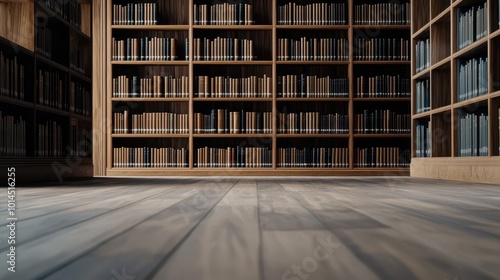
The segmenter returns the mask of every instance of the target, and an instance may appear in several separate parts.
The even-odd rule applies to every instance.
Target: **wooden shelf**
[[[193,29],[196,30],[270,30],[268,31],[273,30],[273,26],[271,25],[193,25]]]
[[[285,29],[285,30],[289,29],[296,30],[347,30],[349,29],[349,25],[276,25],[277,30],[281,29]]]
[[[73,113],[70,113],[69,117],[72,118],[87,122],[91,122],[93,118],[85,116]]]
[[[205,98],[196,97],[192,99],[195,102],[232,102],[236,101],[247,102],[272,102],[274,98],[242,98],[244,97],[238,98],[226,98],[228,97],[220,98],[215,98],[211,97]]]
[[[6,96],[0,95],[0,102],[22,107],[27,108],[33,109],[34,108],[34,104],[31,102],[26,101],[18,99],[12,98]]]
[[[117,102],[188,102],[191,100],[188,98],[170,98],[166,97],[154,98],[126,98],[114,97],[110,99],[112,100],[110,101]]]
[[[112,66],[113,65],[163,65],[182,66],[187,66],[189,65],[189,61],[182,60],[178,60],[176,61],[111,61]]]
[[[349,98],[340,98],[336,97],[328,98],[315,98],[311,97],[297,98],[289,98],[279,97],[275,100],[279,102],[281,101],[284,102],[295,101],[314,102],[319,102],[317,101],[324,102],[346,102],[350,100]]]
[[[276,61],[276,65],[348,65],[349,63],[349,61]]]
[[[254,133],[250,134],[251,133],[239,134],[232,134],[226,133],[228,134],[193,134],[193,137],[198,138],[269,138],[273,137],[273,133],[263,134],[258,134]]]
[[[353,61],[353,64],[358,65],[410,65],[411,63],[411,61],[361,61],[355,60],[357,61]]]
[[[19,77],[19,83],[24,83],[24,90],[25,100],[19,100],[0,95],[4,116],[11,116],[18,120],[21,116],[26,123],[26,133],[18,138],[25,138],[27,157],[9,157],[1,158],[0,162],[19,165],[25,181],[54,180],[59,179],[51,166],[55,161],[63,163],[67,160],[66,154],[71,150],[79,153],[88,151],[84,146],[90,146],[87,138],[83,144],[84,132],[92,131],[92,118],[80,115],[64,110],[38,104],[39,91],[38,86],[43,84],[39,79],[39,71],[44,71],[44,77],[51,76],[55,73],[59,74],[63,83],[58,86],[57,90],[64,95],[65,105],[69,107],[72,82],[84,84],[85,90],[89,91],[92,86],[92,79],[69,68],[69,61],[74,57],[72,52],[78,52],[86,57],[77,64],[87,71],[92,68],[91,50],[92,40],[89,33],[82,32],[87,26],[90,30],[90,19],[91,4],[79,2],[80,8],[81,29],[74,26],[67,20],[45,6],[41,1],[29,0],[0,0],[0,49],[7,59],[12,60],[16,57],[18,65],[24,65],[24,81]],[[64,156],[56,157],[40,157],[36,156],[40,143],[39,125],[43,125],[50,122],[59,124],[60,130],[59,148]],[[77,156],[79,164],[69,172],[63,172],[63,178],[92,176],[92,156],[86,157]],[[36,52],[35,43],[40,41],[44,33],[39,28],[46,30],[51,30],[51,40],[44,40],[45,44],[50,44],[52,58],[48,58]],[[43,88],[47,97],[50,91],[55,92],[55,77],[51,83],[45,84]],[[54,134],[50,134],[48,139],[57,138]],[[57,99],[53,93],[51,100]]]
[[[399,30],[409,30],[411,29],[411,25],[353,25],[353,28],[356,29],[372,29],[370,30],[377,29],[387,29],[392,30],[390,29]]]
[[[36,109],[43,112],[55,114],[62,116],[68,117],[70,112],[62,110],[55,108],[50,107],[38,104],[36,104]]]
[[[38,60],[48,65],[58,69],[64,72],[69,72],[70,70],[68,67],[54,61],[44,56],[39,54],[35,54],[36,60]]]
[[[414,80],[421,79],[429,78],[430,76],[431,71],[431,67],[429,67],[417,73],[412,77]]]
[[[393,97],[395,98],[387,97],[357,97],[353,98],[353,101],[378,101],[385,102],[389,101],[406,102],[410,102],[411,100],[411,98],[403,98]]]
[[[498,30],[497,30],[490,35],[491,39],[493,39],[497,38],[500,34],[500,29]]]
[[[430,117],[431,113],[430,111],[425,111],[427,112],[417,113],[412,115],[412,119],[419,119],[423,118]]]
[[[484,94],[484,95],[479,96],[465,100],[458,102],[453,104],[453,108],[460,108],[468,106],[481,102],[487,101],[489,97],[488,94]]]
[[[333,133],[327,134],[328,133],[310,134],[295,134],[289,133],[291,134],[283,133],[277,133],[276,136],[278,138],[348,138],[350,134],[346,133],[342,133],[344,134],[336,133],[338,134]]]
[[[411,137],[411,134],[392,134],[388,133],[390,134],[354,134],[354,137],[357,138],[407,138]]]
[[[407,168],[403,169],[396,168],[392,169],[380,169],[376,168],[370,169],[364,169],[358,168],[354,169],[342,168],[333,168],[329,169],[323,168],[264,168],[260,169],[252,168],[194,168],[190,169],[186,168],[152,169],[153,168],[133,169],[114,169],[106,169],[107,176],[195,176],[409,176],[411,171]]]
[[[497,90],[491,83],[499,78],[495,75],[500,53],[496,39],[500,31],[498,30],[476,41],[462,49],[458,50],[456,41],[459,27],[457,25],[458,8],[476,4],[481,4],[485,1],[465,0],[446,0],[442,1],[414,0],[413,7],[430,4],[431,9],[429,15],[414,12],[414,19],[420,22],[424,19],[431,18],[431,51],[433,58],[430,72],[431,111],[412,115],[413,128],[420,119],[427,119],[430,124],[431,143],[432,153],[431,158],[413,158],[411,166],[412,176],[457,180],[483,182],[493,182],[494,174],[493,169],[486,167],[495,163],[488,160],[492,157],[460,157],[460,124],[461,112],[480,114],[489,114],[491,123],[488,128],[489,142],[489,154],[494,155],[498,154],[498,109],[498,103],[492,100],[494,93],[486,94],[465,100],[457,102],[459,75],[458,67],[460,59],[466,59],[484,57],[488,58],[488,69],[484,75],[488,75],[489,90]],[[498,7],[489,2],[488,9],[488,29],[498,25]],[[423,77],[414,74],[412,90],[415,90],[416,79]],[[415,154],[416,144],[413,145],[413,154]],[[414,29],[413,39],[417,37]],[[482,174],[480,179],[476,174]],[[468,170],[478,171],[472,173]],[[500,178],[495,182],[500,183]]]
[[[439,114],[444,112],[451,111],[452,108],[451,105],[445,105],[447,106],[438,107],[440,108],[431,109],[431,110],[426,113],[428,113],[432,115]]]
[[[88,83],[91,83],[92,81],[93,80],[89,77],[73,70],[70,70],[70,75],[79,79]]]
[[[493,98],[500,97],[500,89],[499,91],[493,92],[490,94],[491,98]]]
[[[161,62],[141,61],[111,61],[108,53],[104,55],[104,62],[113,65],[130,65],[126,68],[116,67],[93,74],[98,77],[102,74],[105,78],[98,88],[110,91],[113,75],[133,75],[139,78],[147,78],[153,75],[189,76],[190,81],[189,98],[174,99],[162,98],[116,98],[107,93],[101,112],[106,119],[112,119],[112,112],[116,112],[116,102],[152,102],[178,101],[182,104],[139,104],[139,108],[130,108],[135,114],[141,112],[161,112],[165,106],[169,112],[188,114],[190,119],[190,132],[179,139],[165,134],[165,139],[156,139],[157,135],[147,136],[151,139],[134,141],[129,134],[111,134],[111,128],[107,128],[101,149],[107,151],[104,159],[100,159],[98,174],[106,176],[221,175],[248,175],[252,176],[285,175],[409,175],[409,168],[352,168],[355,158],[352,153],[359,143],[383,143],[388,138],[399,138],[391,145],[406,150],[410,148],[410,134],[400,134],[352,135],[352,123],[349,134],[278,134],[278,114],[286,107],[287,112],[317,112],[321,114],[342,113],[351,119],[357,110],[404,106],[409,108],[410,98],[353,98],[357,73],[364,71],[371,75],[392,75],[396,74],[411,77],[411,61],[354,61],[353,51],[348,53],[349,59],[337,61],[305,61],[277,60],[277,39],[291,37],[297,30],[307,36],[327,37],[331,34],[343,34],[343,38],[352,39],[352,34],[362,29],[381,30],[388,34],[394,31],[397,37],[410,38],[411,25],[277,25],[277,1],[249,1],[255,5],[254,10],[259,16],[256,23],[273,23],[260,25],[194,25],[192,1],[171,1],[169,9],[163,8],[161,20],[170,23],[184,23],[187,17],[189,25],[135,26],[111,25],[109,19],[95,19],[112,32],[97,45],[109,50],[109,39],[114,33],[120,36],[149,32],[156,34],[160,31],[170,34],[189,34],[190,60]],[[206,114],[209,109],[227,109],[231,111],[244,110],[248,112],[272,112],[272,133],[238,134],[212,134],[194,133],[193,124],[194,112]],[[209,147],[235,147],[241,143],[246,143],[248,147],[254,145],[252,141],[257,141],[255,145],[265,146],[272,150],[272,168],[194,168],[195,150],[201,145]],[[140,146],[185,148],[189,150],[189,168],[112,168],[115,137],[120,144],[130,143],[130,147]],[[215,98],[193,97],[197,87],[193,79],[198,76],[218,76],[242,78],[253,76],[260,77],[264,74],[272,79],[272,98]],[[289,98],[277,97],[277,77],[284,75],[299,75],[304,73],[310,76],[344,78],[348,80],[348,97],[316,98]],[[281,147],[340,147],[347,150],[350,166],[345,168],[276,168],[279,161],[277,152]],[[229,37],[253,40],[254,61],[215,61],[193,60],[193,38],[225,37]],[[347,17],[351,23],[354,16],[352,7],[354,0],[349,0],[346,6]],[[168,21],[174,13],[177,19]],[[186,66],[182,67],[159,67],[155,66]],[[401,113],[406,113],[405,109],[398,109]]]
[[[420,38],[425,34],[428,33],[431,25],[432,24],[428,23],[425,25],[412,35],[412,37],[413,39]]]
[[[482,38],[468,46],[458,51],[453,54],[453,58],[459,58],[468,56],[482,50],[486,49],[489,38],[488,36]]]
[[[273,61],[192,61],[193,65],[272,65]]]
[[[189,138],[189,134],[111,134],[112,138]]]

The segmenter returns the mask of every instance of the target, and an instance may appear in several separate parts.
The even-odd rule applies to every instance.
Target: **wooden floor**
[[[394,177],[334,178],[236,178],[102,179],[66,183],[65,187],[48,185],[42,188],[18,188],[17,271],[15,275],[6,270],[7,234],[6,220],[1,221],[0,233],[3,269],[0,273],[0,279],[123,280],[158,279],[165,280],[235,280],[374,279],[389,280],[434,279],[438,280],[487,279],[500,279],[500,186]],[[6,205],[6,196],[1,196],[1,205]],[[5,218],[7,209],[0,209]]]

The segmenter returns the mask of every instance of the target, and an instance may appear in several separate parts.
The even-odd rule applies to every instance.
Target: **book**
[[[361,168],[405,168],[409,167],[411,157],[411,153],[409,149],[398,147],[356,147],[354,153],[355,160],[354,167]]]
[[[385,134],[389,133],[394,134],[409,134],[411,131],[411,119],[410,114],[402,114],[394,112],[390,110],[370,110],[364,109],[363,113],[359,113],[354,115],[354,133],[373,134]]]
[[[416,157],[430,157],[431,155],[432,147],[430,125],[430,121],[428,120],[419,120],[417,123],[415,131],[415,135]]]
[[[221,134],[229,132],[235,134],[266,133],[272,133],[272,112],[249,112],[244,110],[238,111],[231,111],[227,109],[212,109],[209,114],[194,113],[193,122],[194,133],[199,134],[207,133],[210,134]]]
[[[417,81],[416,84],[415,98],[416,102],[416,112],[419,113],[425,112],[430,110],[430,80],[428,79],[424,79],[426,80]]]
[[[211,147],[206,146],[195,149],[196,156],[195,157],[196,161],[194,166],[198,168],[268,168],[272,167],[272,150],[267,147],[245,147],[241,146],[221,148]]]

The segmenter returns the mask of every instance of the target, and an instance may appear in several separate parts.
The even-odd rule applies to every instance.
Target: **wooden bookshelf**
[[[0,70],[3,80],[0,84],[1,91],[0,102],[0,110],[5,122],[8,116],[25,122],[24,127],[15,134],[15,139],[9,139],[23,146],[14,147],[15,153],[9,152],[8,144],[2,139],[2,152],[0,156],[0,166],[9,166],[14,163],[20,182],[27,182],[41,180],[61,180],[68,177],[76,177],[93,176],[92,157],[92,61],[91,16],[92,5],[89,1],[40,1],[36,0],[8,1],[0,1],[0,48],[2,63]],[[2,130],[2,138],[12,133],[7,130]],[[5,61],[10,61],[14,66],[8,66]],[[62,5],[59,11],[56,5]]]
[[[500,179],[496,173],[500,165],[499,148],[499,87],[500,75],[496,69],[500,60],[500,42],[498,38],[499,22],[499,1],[495,0],[449,0],[443,1],[413,0],[412,47],[412,58],[416,60],[419,56],[415,47],[418,41],[425,37],[430,38],[431,52],[430,68],[417,73],[413,63],[412,90],[413,102],[412,121],[412,155],[411,176],[491,183],[500,183]],[[425,80],[430,80],[430,111],[416,113],[416,85]],[[479,28],[472,35],[462,31],[467,24],[475,21]],[[422,138],[422,125],[429,123],[430,143]],[[467,66],[477,72],[469,79],[476,84],[466,84]],[[422,149],[430,146],[430,155],[425,157]],[[473,11],[475,18],[466,18],[466,11]],[[480,18],[481,13],[486,16]],[[483,63],[487,60],[487,66]]]
[[[99,52],[94,59],[96,65],[104,61],[105,67],[94,67],[95,74],[103,74],[94,89],[105,89],[105,96],[98,105],[100,115],[105,116],[104,122],[96,123],[96,129],[102,132],[93,148],[103,155],[95,164],[94,174],[102,176],[131,175],[137,176],[160,175],[250,175],[254,176],[277,175],[409,175],[409,169],[404,157],[404,151],[410,152],[410,133],[392,133],[362,134],[354,133],[353,115],[366,110],[391,110],[410,115],[411,59],[410,54],[411,26],[408,17],[404,23],[391,19],[382,19],[384,15],[372,13],[381,18],[371,24],[355,24],[355,7],[374,3],[362,0],[339,0],[329,4],[344,4],[344,16],[339,16],[337,24],[314,22],[307,24],[280,23],[278,12],[290,1],[280,0],[251,0],[244,2],[253,6],[253,24],[201,24],[195,21],[194,5],[213,5],[210,1],[198,0],[180,1],[168,0],[157,6],[157,21],[155,25],[121,24],[113,20],[113,5],[126,5],[128,1],[108,0],[96,5],[98,12],[95,21],[107,35],[96,38],[99,49],[111,50],[105,53]],[[380,53],[378,58],[355,59],[355,48],[350,48],[345,54],[345,59],[326,60],[318,56],[316,60],[292,59],[284,60],[279,57],[278,40],[308,38],[345,38],[349,45],[354,45],[356,39],[369,39],[379,37],[387,39],[407,40],[408,48],[399,58]],[[189,133],[179,135],[159,134],[112,134],[112,113],[127,110],[139,114],[144,107],[141,103],[177,103],[177,112],[189,113]],[[112,61],[111,40],[113,36],[126,37],[160,36],[158,32],[164,32],[166,37],[182,34],[177,43],[178,51],[183,53],[177,60],[161,61]],[[112,97],[113,79],[118,75],[135,76],[139,79],[155,75],[179,77],[183,75],[189,76],[189,98],[172,98],[156,97],[148,98]],[[271,112],[271,126],[269,133],[199,133],[194,131],[194,113],[209,115],[212,109],[224,109],[230,112]],[[128,147],[137,148],[146,146],[154,148],[165,147],[188,150],[189,165],[178,168],[123,168],[114,166],[113,158],[114,148]],[[242,78],[264,75],[271,78],[270,97],[198,97],[196,78],[200,76]],[[261,147],[272,151],[270,165],[265,167],[226,168],[222,167],[209,168],[195,166],[195,150],[205,147],[223,149],[240,147]],[[194,59],[194,38],[204,38],[227,37],[253,40],[253,60],[225,60],[219,61]],[[342,133],[317,132],[305,133],[280,133],[279,113],[317,113],[324,115],[339,113],[346,116],[346,131]],[[296,75],[301,83],[305,83],[306,76],[302,82],[300,74],[324,78],[347,79],[346,91],[331,97],[319,96],[307,97],[304,90],[304,97],[279,96],[281,76]],[[346,149],[347,165],[342,167],[279,167],[278,149],[297,148],[302,152],[308,149],[331,148]],[[393,167],[355,167],[355,148],[367,149],[376,147],[401,151]],[[388,76],[399,77],[391,81],[387,96],[356,97],[356,78],[362,75],[373,79]],[[185,37],[189,39],[189,49],[185,60],[183,46]],[[296,2],[301,5],[315,4],[313,1]],[[406,4],[411,1],[400,1]]]

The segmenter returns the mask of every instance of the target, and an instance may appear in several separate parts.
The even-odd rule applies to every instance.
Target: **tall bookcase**
[[[15,0],[0,1],[0,117],[1,136],[0,165],[15,167],[19,183],[37,180],[60,179],[72,177],[92,176],[93,171],[91,155],[92,151],[92,93],[91,66],[92,60],[91,31],[91,1]]]
[[[500,183],[500,176],[497,171],[500,165],[499,148],[499,134],[500,72],[498,67],[500,60],[500,23],[499,16],[500,0],[449,0],[443,1],[413,0],[412,33],[413,58],[412,71],[412,124],[413,134],[411,176]]]
[[[236,5],[231,1],[212,2],[200,0],[178,1],[134,1],[108,0],[99,6],[98,19],[103,36],[98,38],[99,49],[108,50],[93,59],[96,65],[105,61],[105,69],[94,68],[95,75],[104,77],[95,88],[105,89],[105,99],[96,106],[106,121],[98,125],[104,136],[93,147],[103,155],[97,158],[95,173],[102,176],[140,175],[408,175],[411,154],[410,7],[409,1],[400,1],[396,4],[390,1],[344,0],[319,2],[313,1],[256,0],[240,1]]]

